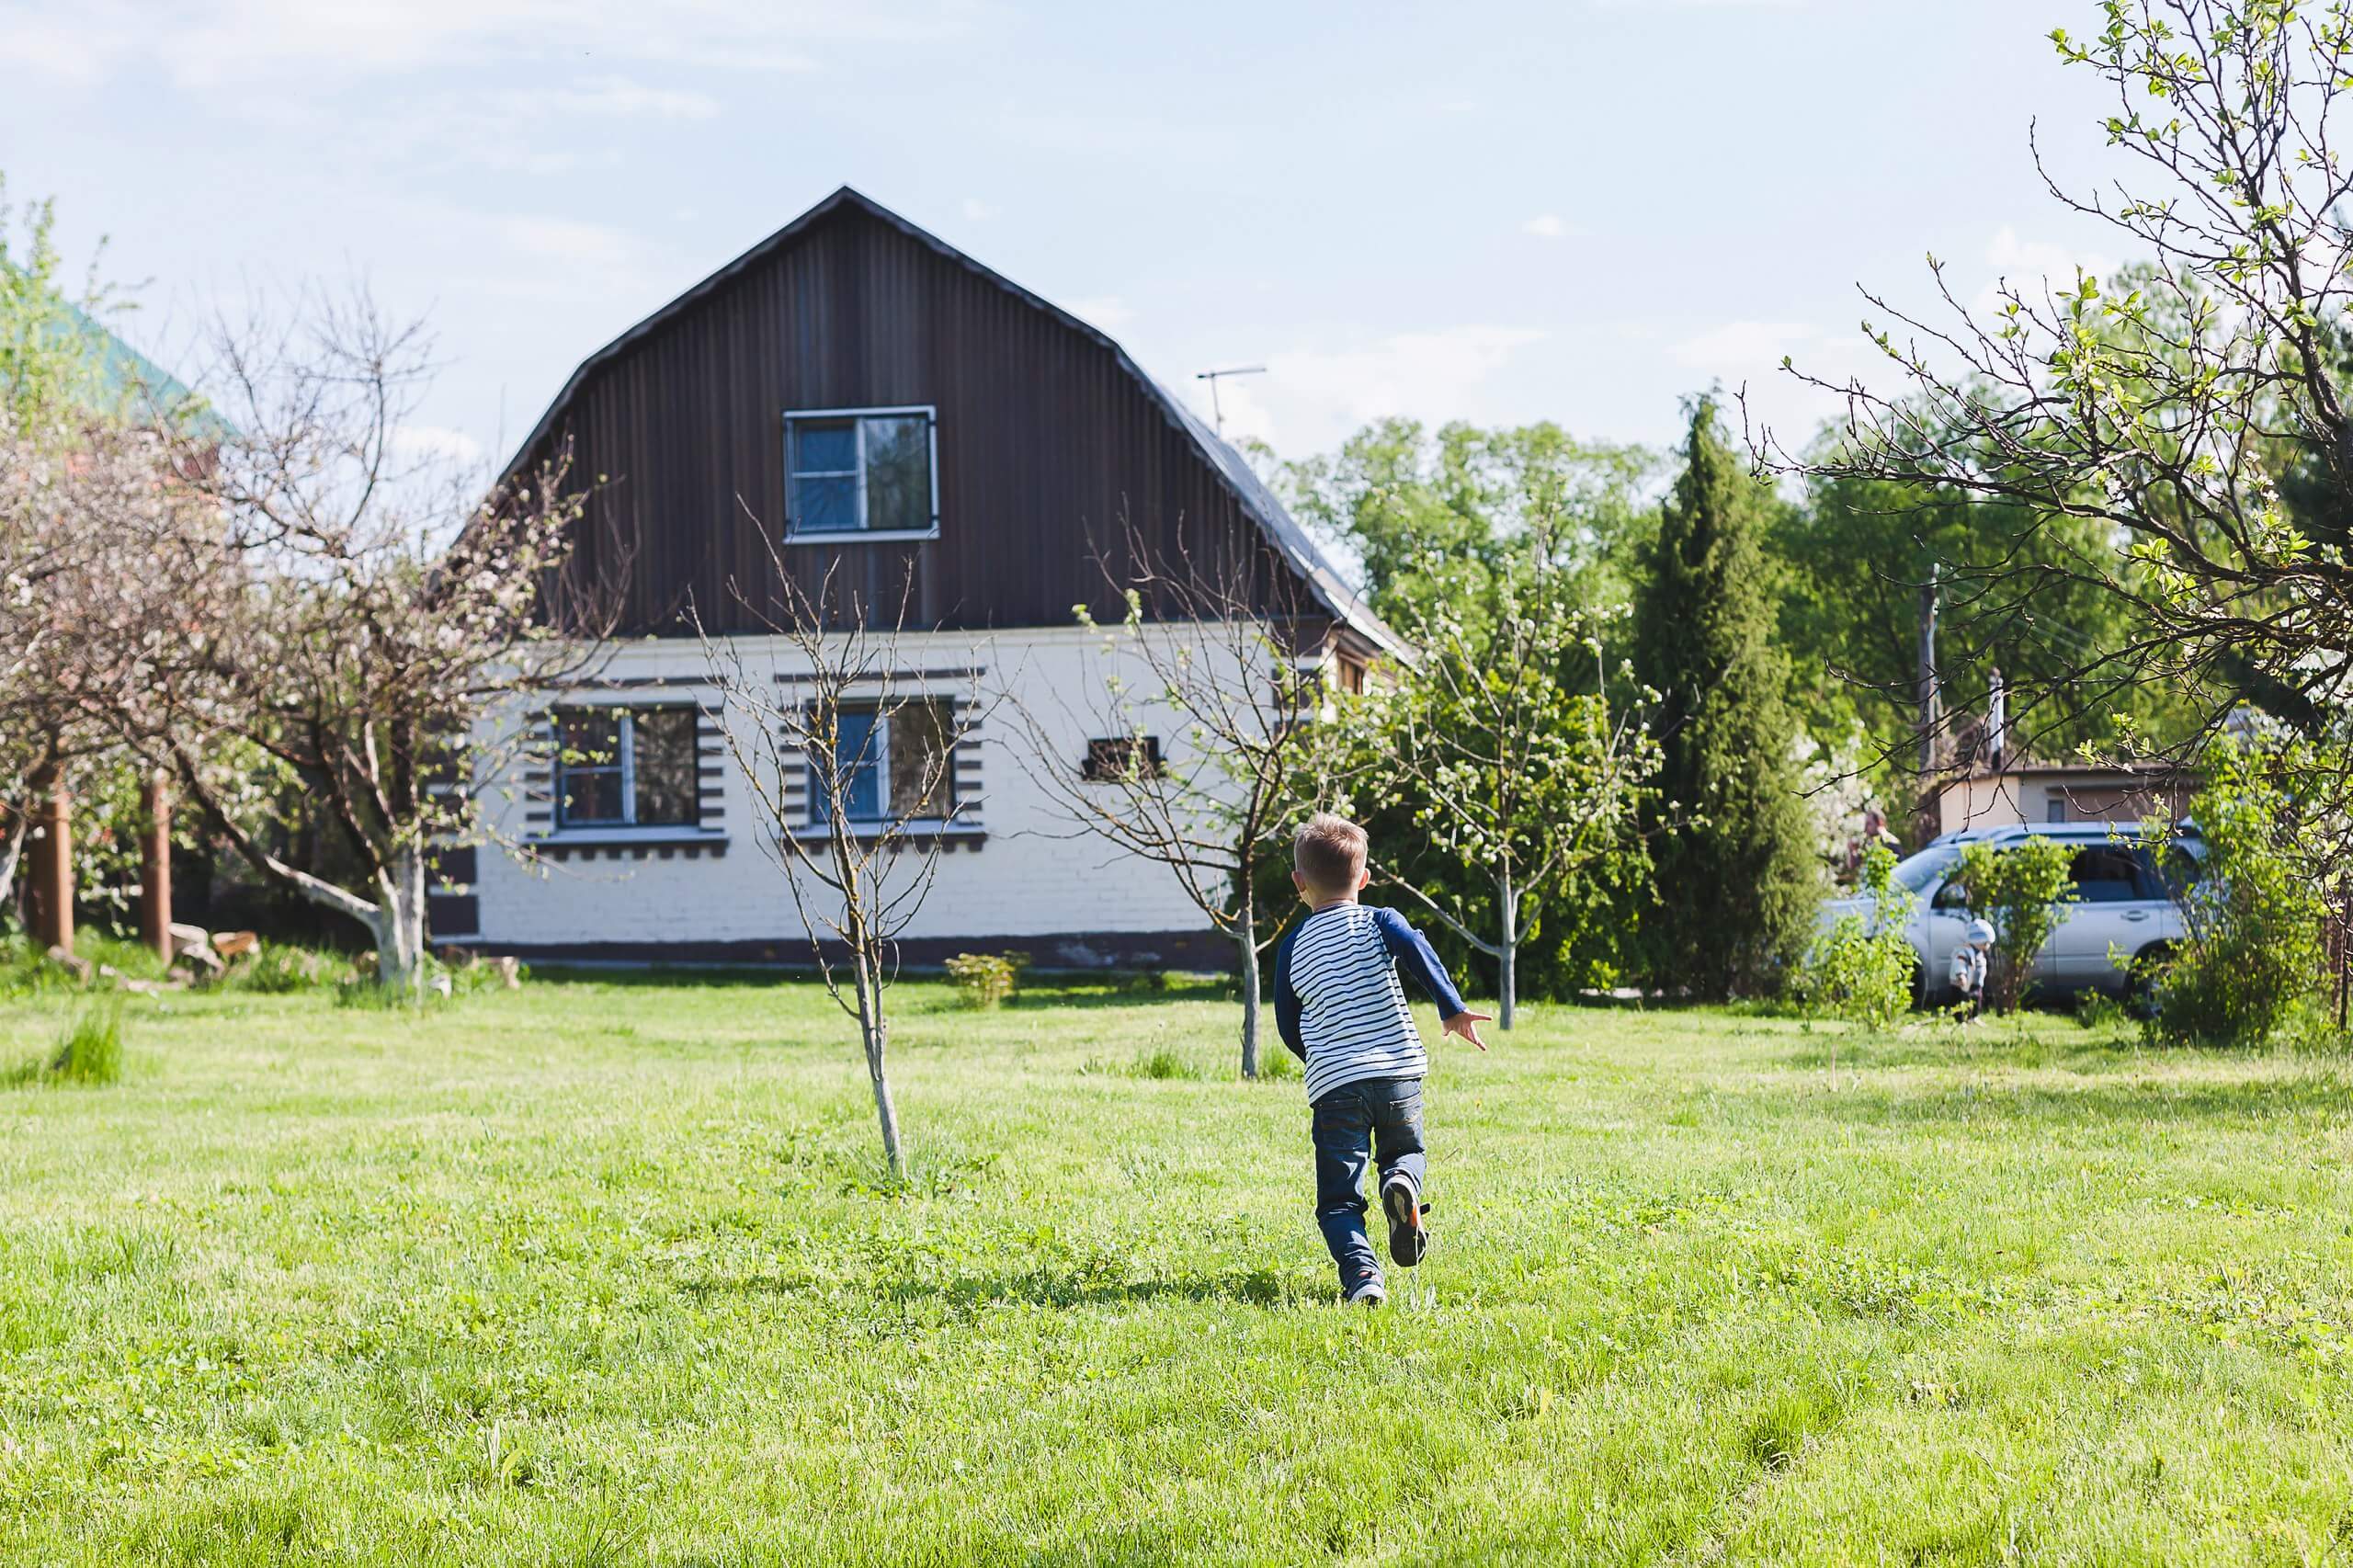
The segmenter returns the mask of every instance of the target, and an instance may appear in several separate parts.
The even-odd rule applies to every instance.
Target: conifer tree
[[[1790,670],[1775,636],[1775,609],[1763,543],[1775,497],[1748,473],[1722,437],[1712,397],[1693,404],[1685,468],[1663,508],[1659,535],[1643,561],[1635,626],[1637,668],[1662,695],[1658,725],[1665,764],[1656,779],[1656,899],[1642,946],[1653,985],[1711,999],[1770,993],[1806,938],[1817,888],[1809,829],[1793,759],[1794,717],[1788,699]]]

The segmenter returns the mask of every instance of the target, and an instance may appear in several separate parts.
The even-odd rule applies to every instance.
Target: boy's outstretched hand
[[[1494,1016],[1467,1011],[1444,1018],[1441,1022],[1442,1032],[1461,1036],[1483,1052],[1486,1049],[1477,1031],[1476,1024],[1491,1020]]]

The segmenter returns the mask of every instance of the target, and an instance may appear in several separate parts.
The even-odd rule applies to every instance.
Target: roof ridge
[[[1137,381],[1166,418],[1196,444],[1245,514],[1302,576],[1331,613],[1391,653],[1403,652],[1407,645],[1355,592],[1239,452],[1150,374],[1110,335],[1004,275],[845,183],[824,198],[672,299],[582,360],[500,472],[501,484],[513,477],[530,452],[547,436],[592,370],[776,251],[843,207],[856,207],[1091,339],[1112,354],[1120,369]]]

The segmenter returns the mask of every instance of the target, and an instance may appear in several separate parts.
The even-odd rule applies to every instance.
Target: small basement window
[[[1089,739],[1081,776],[1086,782],[1114,782],[1133,778],[1156,778],[1165,775],[1160,739],[1156,734]]]
[[[868,822],[950,819],[956,811],[954,745],[957,733],[951,704],[943,699],[921,699],[895,705],[887,714],[876,710],[843,710],[838,716],[837,749],[846,774],[843,803],[846,821]],[[812,822],[828,821],[828,803],[822,770],[813,760],[808,787]]]
[[[929,406],[863,410],[790,412],[784,415],[788,475],[786,540],[928,537],[937,533],[938,522],[935,412]]]
[[[608,706],[562,710],[555,714],[557,750],[555,770],[557,825],[567,828],[699,824],[699,776],[695,709],[680,706],[630,708]]]

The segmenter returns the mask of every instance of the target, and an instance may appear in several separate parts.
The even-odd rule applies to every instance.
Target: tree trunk
[[[1500,938],[1498,943],[1499,985],[1497,1025],[1501,1030],[1509,1031],[1515,1027],[1516,1010],[1517,951],[1518,935],[1517,914],[1517,897],[1512,877],[1506,871],[1495,878],[1500,913]]]
[[[860,953],[852,955],[857,967],[856,983],[859,1026],[869,1067],[870,1085],[890,1173],[894,1182],[904,1183],[907,1177],[899,1124],[886,1070],[887,1019],[881,1009],[881,988],[868,955]]]
[[[0,908],[6,908],[14,900],[16,877],[29,821],[28,815],[24,811],[10,812],[11,824],[5,841],[0,841]]]
[[[379,879],[381,894],[371,925],[378,939],[378,983],[418,996],[423,992],[425,947],[425,856],[413,848],[395,855],[392,865]]]
[[[1242,1076],[1254,1080],[1258,1074],[1258,1045],[1261,1014],[1260,990],[1261,977],[1253,902],[1245,892],[1242,902],[1237,929],[1241,965],[1240,991],[1243,1008],[1241,1044]]]

